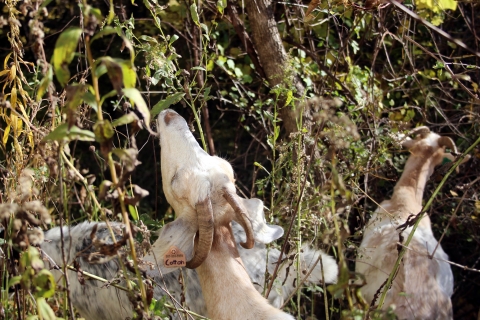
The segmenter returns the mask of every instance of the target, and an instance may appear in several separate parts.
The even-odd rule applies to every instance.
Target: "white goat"
[[[371,302],[379,289],[385,281],[390,273],[398,256],[397,247],[400,232],[397,228],[406,222],[409,216],[420,213],[422,209],[422,202],[425,184],[433,172],[434,168],[442,162],[444,158],[453,159],[452,155],[444,152],[446,147],[450,148],[456,154],[456,146],[450,138],[433,133],[426,127],[418,127],[410,133],[418,135],[414,140],[407,138],[402,145],[409,150],[411,154],[407,161],[402,175],[395,187],[391,199],[383,201],[373,215],[364,232],[363,240],[359,249],[356,265],[356,272],[365,275],[366,285],[362,287],[362,292],[367,301]],[[432,232],[430,218],[424,215],[404,256],[397,275],[386,297],[384,308],[395,305],[395,312],[399,319],[452,319],[452,306],[450,298],[453,292],[453,275],[449,265],[445,260],[449,258],[435,238]],[[411,231],[412,227],[408,227],[402,234],[405,240]],[[429,257],[437,246],[433,259]]]
[[[248,274],[259,284],[263,284],[266,261],[277,262],[279,250],[266,250],[264,244],[281,236],[284,232],[279,226],[266,226],[263,214],[263,203],[257,199],[244,199],[236,195],[232,168],[225,160],[207,155],[199,146],[188,129],[186,121],[173,111],[163,111],[159,117],[159,123],[162,151],[162,171],[164,192],[179,218],[163,227],[151,253],[143,259],[159,267],[147,272],[158,283],[166,282],[167,288],[178,296],[182,293],[178,280],[178,268],[166,268],[163,264],[163,256],[173,244],[188,257],[187,267],[196,267],[204,261],[213,269],[204,268],[201,282],[209,315],[215,319],[292,319],[292,317],[270,306],[255,289]],[[97,281],[87,281],[85,285],[80,285],[75,274],[71,271],[71,300],[82,316],[89,319],[121,319],[132,314],[131,306],[125,293],[112,288],[101,288]],[[66,253],[68,263],[91,245],[90,233],[95,224],[84,223],[78,226],[64,229]],[[196,273],[192,270],[186,270],[186,301],[190,309],[202,314],[206,314]],[[305,248],[301,260],[307,270],[321,254],[326,282],[335,282],[338,272],[335,260],[321,252],[314,252]],[[282,290],[273,290],[269,297],[278,307],[294,288],[296,269],[286,272],[287,268],[281,268],[279,275]],[[56,228],[44,234],[47,241],[41,247],[57,264],[61,264],[60,229]],[[80,257],[80,268],[104,278],[111,278],[118,272],[117,260],[97,265],[91,264]],[[233,226],[237,237],[245,240],[244,246],[251,247],[255,236],[256,248],[241,253],[245,261],[245,269],[238,255],[230,225],[232,219],[238,221],[245,231],[245,235],[237,224]],[[112,242],[104,223],[97,224],[97,238]],[[322,270],[317,265],[308,280],[315,281],[322,279]],[[161,288],[156,286],[154,295],[158,299],[164,294]],[[119,231],[121,224],[113,224],[114,228]],[[117,308],[111,308],[112,301],[116,302]],[[57,271],[55,275],[57,279],[62,275]],[[193,242],[198,229],[198,239]],[[212,242],[215,249],[211,253]],[[269,264],[268,271],[274,269]],[[176,274],[166,274],[176,270]]]
[[[189,216],[184,222],[191,223],[198,215],[200,231],[201,221],[209,221],[208,225],[209,231],[204,231],[204,237],[199,230],[199,238],[194,240],[198,249],[193,260],[196,264],[209,317],[220,320],[235,319],[294,319],[292,316],[273,307],[259,293],[251,282],[237,250],[230,223],[234,220],[241,224],[246,234],[246,241],[241,245],[249,250],[254,244],[251,223],[246,214],[247,208],[240,202],[236,192],[232,167],[228,162],[220,158],[209,156],[199,145],[191,133],[185,120],[175,112],[167,109],[161,112],[158,118],[158,127],[160,135],[163,189],[167,199],[180,217]],[[196,231],[197,227],[183,229]],[[200,218],[203,214],[206,218]]]

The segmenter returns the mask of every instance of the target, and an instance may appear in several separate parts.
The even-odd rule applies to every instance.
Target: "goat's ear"
[[[275,225],[267,225],[264,216],[263,205],[263,201],[256,199],[246,199],[239,197],[240,201],[244,206],[252,224],[252,227],[255,241],[266,244],[271,242],[283,236],[284,231],[282,227]],[[243,238],[245,236],[242,234]]]
[[[152,249],[155,253],[155,257],[163,273],[168,273],[173,271],[178,268],[166,268],[164,264],[164,255],[169,252],[170,248],[173,246],[177,247],[180,251],[184,253],[187,261],[192,259],[194,251],[194,237],[196,233],[196,226],[190,223],[185,219],[179,216],[175,221],[168,223],[160,230],[158,238],[154,244]]]

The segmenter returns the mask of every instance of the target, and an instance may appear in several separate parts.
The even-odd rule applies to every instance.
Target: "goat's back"
[[[399,319],[452,319],[452,308],[450,297],[453,291],[453,276],[450,268],[447,263],[441,260],[447,260],[448,257],[440,246],[431,260],[427,254],[433,252],[437,243],[430,230],[418,228],[405,254],[397,275],[386,297],[385,306],[395,305],[395,313]],[[377,229],[371,234],[366,234],[359,250],[356,267],[356,271],[364,275],[367,283],[361,290],[368,303],[372,301],[378,290],[388,277],[393,268],[398,256],[397,244],[399,240],[399,232],[394,225],[385,225]],[[406,239],[411,231],[407,229],[402,235]]]

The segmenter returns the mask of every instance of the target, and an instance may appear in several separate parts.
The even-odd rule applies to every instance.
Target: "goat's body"
[[[133,312],[131,304],[125,292],[95,280],[87,278],[84,285],[79,283],[76,272],[69,270],[70,294],[73,305],[86,320],[117,320],[132,316]],[[179,301],[184,293],[185,303],[189,310],[202,315],[208,315],[197,271],[184,268],[167,274],[161,277],[157,269],[147,271],[148,275],[152,277],[155,283],[154,292],[155,299],[161,299],[165,294],[164,287]],[[104,223],[90,223],[86,222],[73,227],[64,227],[63,232],[64,236],[65,258],[70,265],[73,259],[81,252],[88,253],[96,250],[90,249],[84,252],[92,243],[90,236],[93,227],[97,225],[96,237],[105,240],[108,245],[112,243],[110,235]],[[272,273],[280,252],[275,249],[267,250],[264,244],[256,243],[254,248],[247,250],[239,247],[239,251],[247,271],[259,292],[263,291],[266,267]],[[287,268],[283,265],[278,272],[278,288],[273,289],[269,296],[269,300],[273,306],[279,308],[295,288],[297,272],[294,267]],[[304,268],[308,269],[317,259],[318,255],[322,255],[325,279],[328,283],[336,281],[338,271],[334,259],[320,251],[316,251],[305,247],[300,257],[303,262]],[[83,257],[79,257],[78,261],[82,270],[108,280],[112,279],[118,274],[119,268],[117,258],[101,264],[91,264]],[[60,228],[53,228],[45,233],[45,241],[41,246],[43,251],[58,265],[62,265]],[[307,281],[316,282],[322,280],[322,271],[318,263]],[[245,240],[245,234],[238,224],[232,223],[234,232],[237,242]],[[122,223],[110,223],[120,240]],[[52,270],[57,282],[61,281],[62,273],[56,270]],[[179,280],[181,273],[184,280],[182,286]],[[157,261],[164,258],[156,256]],[[150,260],[155,261],[154,257],[150,256]]]
[[[434,237],[430,228],[426,228],[420,225],[417,229],[401,264],[397,275],[386,297],[385,306],[395,305],[395,314],[401,319],[452,319],[452,310],[450,298],[453,292],[453,275],[448,263],[443,262],[449,258],[440,245],[431,260],[427,255],[432,254],[438,243]],[[365,236],[361,244],[356,265],[356,271],[364,275],[368,283],[361,289],[366,301],[371,302],[378,290],[388,277],[393,268],[398,256],[397,245],[399,241],[399,232],[396,228],[407,219],[394,221],[384,213],[372,216],[372,222],[365,231]],[[408,237],[412,228],[410,227],[401,233],[404,239]],[[426,215],[423,219],[422,224],[430,224],[429,219]],[[382,202],[381,207],[388,207],[388,203]]]
[[[239,319],[252,320],[279,320],[283,319],[288,320],[293,320],[293,317],[270,305],[266,299],[261,296],[250,281],[247,273],[231,236],[230,225],[215,227],[215,234],[211,252],[202,265],[197,268],[208,312],[210,317],[215,320],[235,320]]]
[[[84,319],[103,320],[107,320],[124,319],[132,316],[132,306],[125,292],[112,288],[104,287],[104,284],[95,280],[86,280],[84,285],[81,285],[77,277],[77,273],[71,270],[67,270],[70,284],[70,297],[75,307]],[[83,252],[88,255],[91,242],[90,235],[95,224],[86,222],[72,228],[64,227],[63,230],[65,254],[65,261],[71,265],[73,260],[79,253]],[[53,228],[45,233],[45,241],[41,246],[42,250],[59,266],[63,265],[61,245],[61,232],[60,228]],[[117,274],[119,270],[118,262],[116,259],[100,264],[91,264],[84,258],[79,258],[78,261],[81,269],[105,279],[113,279]],[[97,237],[104,239],[110,238],[108,230],[102,222],[97,231]],[[51,270],[58,284],[63,285],[61,272],[57,270]],[[120,224],[112,223],[112,228],[120,228]]]
[[[358,251],[356,266],[356,272],[365,275],[366,285],[362,287],[362,293],[369,304],[376,297],[375,305],[382,290],[389,289],[383,308],[387,308],[391,305],[395,305],[395,313],[399,319],[452,319],[452,308],[450,297],[453,292],[453,275],[449,264],[445,261],[449,258],[435,238],[432,232],[430,218],[425,214],[420,222],[407,249],[391,288],[382,287],[391,272],[398,257],[397,244],[404,241],[410,234],[412,227],[407,228],[402,232],[396,228],[405,223],[411,215],[415,215],[421,212],[424,188],[427,180],[433,171],[434,167],[440,163],[444,156],[444,147],[439,145],[439,136],[433,133],[428,133],[424,138],[407,141],[411,155],[407,162],[403,173],[396,185],[391,199],[382,202],[371,218],[364,232],[364,237]],[[435,249],[435,254],[429,258]],[[400,232],[403,240],[399,238]]]

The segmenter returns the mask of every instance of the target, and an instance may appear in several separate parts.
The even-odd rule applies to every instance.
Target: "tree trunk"
[[[299,77],[294,73],[289,71],[291,69],[288,63],[288,57],[282,42],[273,13],[272,2],[269,0],[244,0],[245,5],[251,29],[251,36],[261,64],[271,88],[281,83],[286,88],[292,87],[296,89],[295,97],[302,97],[305,89]],[[297,119],[302,113],[299,109],[298,103],[295,103],[296,107],[292,108],[291,106],[283,107],[285,98],[280,99],[280,116],[283,121],[287,135],[293,132],[298,131],[297,126]],[[303,111],[304,118],[302,122],[305,127],[310,128],[311,124],[311,113]]]

